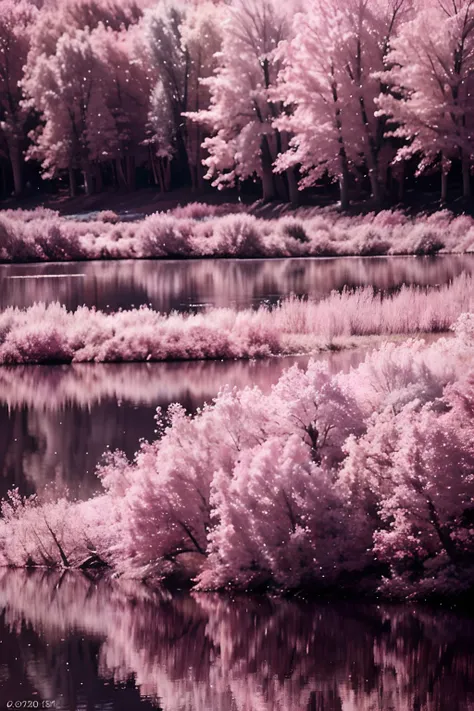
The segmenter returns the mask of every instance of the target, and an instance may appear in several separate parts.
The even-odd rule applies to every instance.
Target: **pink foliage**
[[[325,210],[302,210],[281,218],[266,220],[243,212],[222,215],[217,207],[195,203],[168,213],[155,213],[136,223],[122,222],[112,212],[100,213],[95,221],[82,221],[63,218],[53,211],[41,208],[35,211],[6,211],[0,214],[0,261],[11,262],[187,257],[275,257],[377,255],[460,253],[474,251],[474,219],[467,216],[455,217],[447,211],[411,219],[399,211],[386,211],[355,217],[349,217]]]
[[[474,16],[472,4],[464,0],[445,6],[420,3],[419,10],[411,20],[403,24],[398,37],[394,38],[387,60],[387,66],[391,68],[382,75],[383,80],[393,87],[393,93],[380,97],[378,102],[381,108],[379,115],[387,114],[393,121],[393,130],[388,134],[405,140],[405,144],[398,150],[398,160],[417,157],[419,174],[437,164],[444,176],[449,172],[453,160],[462,159],[464,196],[470,196],[470,183],[471,157],[473,149],[472,122],[473,98],[473,80]],[[446,198],[446,187],[445,183],[442,198]]]
[[[275,121],[284,111],[283,103],[274,96],[273,92],[282,63],[277,51],[279,44],[289,37],[295,2],[282,3],[277,0],[235,0],[222,9],[222,48],[218,54],[215,73],[204,81],[210,92],[209,107],[188,114],[194,121],[207,127],[213,134],[202,143],[208,154],[203,163],[209,168],[206,177],[220,189],[256,175],[262,180],[264,199],[279,197],[296,199],[296,183],[292,170],[288,170],[288,191],[274,179],[272,165],[281,150],[288,146],[288,137],[285,129],[280,130]]]
[[[447,332],[461,315],[474,310],[474,289],[471,277],[461,275],[453,283],[435,290],[427,290],[416,287],[402,287],[398,292],[387,296],[375,292],[371,287],[335,292],[318,302],[291,297],[270,308],[264,304],[255,310],[236,311],[229,308],[213,308],[201,313],[181,313],[161,314],[146,306],[131,310],[106,313],[83,306],[71,313],[59,304],[37,304],[24,310],[10,307],[0,314],[0,364],[148,361],[253,358],[271,355],[287,355],[355,345],[354,338]],[[465,316],[458,327],[466,332],[469,317]]]
[[[83,503],[22,501],[14,492],[12,504],[5,503],[0,529],[0,551],[6,564],[65,565],[58,542],[70,566],[76,565],[87,552],[128,577],[192,580],[202,589],[230,587],[244,589],[272,586],[278,589],[378,586],[383,594],[405,597],[460,593],[472,587],[474,485],[473,412],[473,378],[465,371],[474,353],[470,318],[460,320],[457,336],[427,345],[417,341],[386,345],[348,373],[330,374],[327,366],[313,362],[305,372],[295,367],[287,371],[267,395],[257,388],[224,389],[211,404],[189,417],[178,404],[158,416],[158,440],[144,444],[131,464],[119,452],[110,456],[98,472],[106,493]]]
[[[247,180],[260,181],[264,198],[298,203],[298,189],[320,183],[327,176],[339,182],[343,208],[367,181],[377,208],[396,195],[403,199],[404,161],[416,159],[419,171],[442,169],[442,201],[447,197],[447,175],[454,161],[460,161],[465,199],[470,196],[473,147],[472,131],[473,9],[470,0],[454,0],[449,6],[404,0],[206,0],[195,2],[176,0],[69,0],[41,3],[36,0],[0,0],[0,144],[2,160],[9,165],[16,195],[23,192],[24,160],[38,160],[44,178],[67,176],[71,194],[75,195],[80,174],[87,194],[103,191],[105,183],[132,190],[141,168],[162,192],[169,190],[178,173],[180,182],[201,189],[205,177],[218,189]]]
[[[136,24],[142,13],[134,0],[119,3],[114,0],[86,1],[67,0],[59,5],[47,2],[39,14],[39,19],[32,31],[31,43],[21,83],[27,99],[24,103],[41,114],[41,120],[30,133],[31,144],[26,158],[40,161],[44,177],[56,176],[61,172],[68,172],[71,195],[76,193],[76,171],[82,171],[87,194],[101,187],[100,164],[106,161],[114,165],[118,183],[131,188],[134,184],[131,167],[134,160],[142,160],[147,151],[142,144],[145,138],[150,87],[146,66],[136,54]]]
[[[290,150],[281,152],[276,162],[277,169],[284,170],[293,165],[302,167],[303,177],[301,187],[313,185],[326,174],[339,181],[342,205],[345,209],[348,204],[349,175],[353,173],[357,177],[361,166],[367,166],[373,199],[379,204],[385,188],[383,175],[394,156],[394,150],[384,138],[385,125],[383,115],[377,113],[376,100],[384,91],[376,73],[385,70],[388,48],[409,14],[412,4],[408,0],[359,2],[334,0],[313,0],[303,4],[293,20],[293,30],[288,41],[280,43],[278,52],[283,65],[276,94],[284,99],[287,110],[275,123],[291,133]]]
[[[382,587],[386,593],[400,595],[460,592],[471,587],[473,578],[474,530],[473,526],[474,498],[473,393],[471,377],[445,389],[444,397],[425,403],[414,398],[398,411],[383,411],[374,415],[364,436],[350,445],[341,477],[350,477],[354,502],[368,512],[375,503],[378,509],[379,524],[374,534],[374,552],[378,560],[388,563],[390,574],[384,579]]]
[[[23,69],[30,48],[31,34],[39,13],[36,4],[27,0],[0,0],[0,157],[10,159],[15,194],[20,195],[23,189],[22,165],[28,121],[31,117],[30,107],[25,104],[21,82],[23,75]]]
[[[13,490],[1,505],[0,532],[0,564],[15,567],[29,566],[36,567],[79,567],[90,562],[99,560],[96,544],[100,536],[104,554],[111,543],[111,538],[107,532],[107,528],[115,514],[109,510],[108,525],[103,513],[108,509],[110,498],[98,497],[85,503],[75,503],[65,499],[60,499],[54,502],[42,503],[34,496],[24,499],[19,495],[17,490]]]

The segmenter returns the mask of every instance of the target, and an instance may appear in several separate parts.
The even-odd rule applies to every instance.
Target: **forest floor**
[[[79,216],[106,210],[113,210],[122,218],[130,215],[141,218],[159,211],[167,211],[193,202],[197,202],[215,205],[233,205],[230,209],[233,213],[240,201],[236,191],[229,190],[221,192],[210,190],[194,192],[187,188],[178,189],[164,193],[159,191],[155,188],[142,188],[131,192],[129,191],[111,190],[87,196],[83,194],[71,198],[67,191],[52,195],[41,193],[24,197],[20,199],[12,197],[0,203],[0,209],[34,209],[39,206],[58,211],[63,216]],[[255,197],[248,197],[240,203],[245,212],[255,206],[261,205],[261,201],[255,201]],[[281,213],[282,204],[279,204]]]
[[[71,198],[66,189],[55,194],[39,192],[19,198],[12,197],[0,202],[0,209],[34,209],[40,206],[58,211],[61,215],[79,217],[106,210],[113,210],[123,219],[138,219],[159,211],[166,211],[195,202],[229,207],[229,212],[235,212],[239,205],[243,211],[265,219],[276,218],[286,214],[306,216],[314,210],[326,207],[337,208],[337,196],[324,193],[302,194],[300,206],[296,207],[287,203],[277,202],[266,203],[252,194],[240,194],[234,189],[219,191],[207,187],[203,190],[193,191],[189,188],[179,188],[165,193],[158,191],[154,186],[130,191],[110,189],[106,191],[88,196],[83,194]],[[440,207],[438,191],[407,191],[404,205],[387,205],[387,209],[404,209],[413,214],[436,212]],[[354,199],[348,214],[358,215],[376,210],[370,200]],[[455,214],[465,213],[474,215],[474,204],[467,204],[459,199],[452,199],[447,207]]]

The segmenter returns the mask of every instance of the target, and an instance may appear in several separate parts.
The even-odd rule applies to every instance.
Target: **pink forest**
[[[0,0],[0,708],[141,711],[472,711],[474,695],[474,206],[474,0]]]

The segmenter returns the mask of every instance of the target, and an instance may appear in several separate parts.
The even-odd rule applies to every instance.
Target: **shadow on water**
[[[469,711],[474,700],[474,621],[449,612],[418,607],[336,603],[306,603],[277,599],[246,597],[234,599],[215,595],[157,594],[135,584],[116,581],[91,581],[79,575],[0,570],[0,680],[0,709],[9,701],[33,698],[56,700],[56,709],[158,709],[174,711]]]

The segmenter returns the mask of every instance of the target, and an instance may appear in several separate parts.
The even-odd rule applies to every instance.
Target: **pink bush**
[[[13,503],[5,503],[0,528],[0,554],[5,564],[65,566],[79,565],[86,553],[109,565],[126,577],[191,580],[201,589],[273,587],[280,590],[301,588],[358,587],[400,597],[463,593],[474,586],[473,554],[474,468],[474,380],[469,371],[474,345],[468,316],[458,322],[455,337],[428,344],[418,341],[385,345],[348,373],[331,374],[327,366],[312,362],[305,372],[293,366],[266,395],[257,388],[224,389],[211,404],[189,417],[178,404],[157,416],[158,440],[143,444],[132,463],[119,453],[111,454],[99,471],[105,493],[81,504],[62,500],[54,504],[20,499],[14,492]]]
[[[107,223],[115,224],[120,220],[119,215],[112,210],[106,210],[100,211],[97,215],[97,220]]]
[[[222,216],[229,213],[236,213],[240,212],[244,209],[241,205],[232,203],[215,205],[206,203],[192,202],[182,206],[180,205],[169,212],[174,218],[187,219],[206,220],[218,216]]]
[[[468,216],[456,217],[446,211],[431,216],[407,217],[403,212],[389,211],[364,216],[348,217],[329,210],[299,210],[289,216],[267,220],[240,212],[222,215],[221,210],[211,206],[193,203],[188,206],[166,213],[155,213],[136,223],[120,222],[111,211],[99,212],[97,219],[89,222],[62,218],[52,210],[22,211],[5,211],[0,214],[0,260],[5,262],[62,261],[85,259],[119,259],[185,257],[244,257],[333,256],[403,254],[421,255],[454,252],[469,252],[474,250],[474,219]]]
[[[352,440],[348,448],[348,455],[341,476],[351,479],[352,501],[368,515],[375,502],[380,520],[373,534],[375,557],[389,566],[390,574],[383,580],[382,589],[387,594],[419,595],[459,593],[470,589],[474,580],[473,556],[474,552],[474,447],[473,442],[474,382],[472,376],[446,388],[443,398],[424,404],[415,398],[397,412],[384,410],[371,419],[366,434],[357,441]]]
[[[290,297],[273,308],[261,306],[256,310],[235,311],[227,308],[215,308],[198,314],[182,313],[161,314],[147,307],[107,314],[84,306],[70,313],[57,302],[49,305],[37,304],[24,310],[9,308],[0,314],[0,364],[147,361],[252,358],[274,355],[309,353],[328,347],[339,348],[354,345],[353,338],[447,332],[461,314],[474,311],[474,290],[472,277],[462,275],[446,286],[431,290],[414,287],[404,287],[396,293],[387,297],[368,288],[335,292],[318,303]],[[468,322],[465,316],[459,327]]]
[[[104,514],[110,502],[109,498],[99,497],[84,504],[61,499],[55,502],[41,503],[35,496],[24,499],[20,497],[17,490],[13,490],[1,505],[0,532],[0,564],[16,567],[79,567],[88,565],[93,560],[103,562],[99,555],[96,544],[100,536],[103,549],[101,553],[106,554],[106,547],[110,547],[112,540],[106,531]],[[113,519],[114,514],[109,511],[108,526]]]
[[[59,217],[59,212],[48,208],[38,207],[32,210],[18,209],[12,209],[2,210],[1,215],[5,218],[22,222],[29,222],[33,220],[50,220]]]

